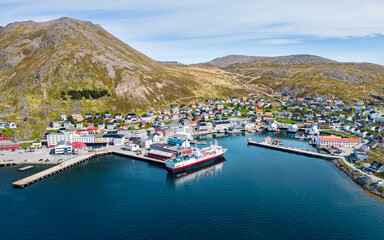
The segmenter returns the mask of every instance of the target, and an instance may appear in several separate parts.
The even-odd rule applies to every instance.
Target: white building
[[[308,135],[318,135],[319,133],[319,129],[317,123],[313,123],[311,126],[311,127],[307,132]]]
[[[125,144],[125,136],[123,135],[116,135],[113,140],[114,147],[115,146],[120,146]]]
[[[72,147],[71,143],[70,143],[66,141],[60,141],[60,143],[59,141],[55,147],[55,154],[71,154],[72,152]]]
[[[149,149],[152,144],[152,140],[148,138],[146,139],[142,139],[140,142],[140,147],[146,148],[147,149],[148,147]]]
[[[338,147],[353,147],[357,145],[360,141],[360,139],[358,138],[345,138],[334,136],[327,136],[323,137],[318,137],[317,140],[317,144],[318,146],[327,147],[331,147],[333,146]]]
[[[137,151],[140,149],[139,145],[135,144],[130,144],[126,146],[125,145],[124,150],[136,152]]]
[[[50,147],[55,147],[59,142],[63,141],[71,143],[75,142],[74,141],[73,139],[76,134],[74,133],[76,132],[60,132],[56,133],[52,133],[48,135],[47,136],[47,145]]]
[[[17,127],[17,125],[13,122],[8,122],[5,124],[5,128],[7,128],[16,129]]]
[[[95,143],[95,135],[84,134],[80,135],[75,134],[73,138],[73,142],[77,142],[90,143]]]

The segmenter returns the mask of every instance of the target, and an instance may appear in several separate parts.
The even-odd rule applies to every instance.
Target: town
[[[187,105],[172,105],[158,113],[149,111],[141,115],[134,113],[81,113],[68,115],[61,115],[60,119],[50,122],[46,129],[46,134],[42,139],[20,142],[12,142],[7,134],[7,129],[18,127],[12,122],[0,122],[0,127],[4,130],[0,137],[0,150],[7,151],[0,156],[0,160],[4,162],[42,163],[55,164],[68,160],[79,154],[103,151],[110,149],[120,149],[140,156],[163,160],[172,158],[181,153],[174,146],[188,140],[192,143],[204,145],[205,141],[199,141],[195,136],[216,133],[234,134],[244,132],[251,134],[259,133],[264,131],[273,132],[286,131],[301,140],[308,139],[319,149],[334,155],[345,156],[346,160],[343,164],[350,169],[364,176],[366,181],[380,185],[384,182],[379,177],[384,177],[384,158],[376,157],[382,155],[384,144],[382,139],[384,128],[383,104],[379,101],[366,103],[361,101],[344,103],[343,99],[303,98],[297,98],[289,97],[286,93],[274,98],[264,98],[256,95],[240,97],[233,97],[229,99],[207,99],[203,102],[194,103]],[[377,187],[383,192],[384,187]]]

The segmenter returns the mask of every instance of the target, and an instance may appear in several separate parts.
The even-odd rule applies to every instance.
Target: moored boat
[[[224,155],[227,150],[218,145],[216,139],[214,144],[207,147],[201,149],[197,148],[193,148],[193,152],[189,155],[185,155],[177,156],[174,158],[166,160],[165,164],[168,172],[178,172],[187,170],[205,165]]]

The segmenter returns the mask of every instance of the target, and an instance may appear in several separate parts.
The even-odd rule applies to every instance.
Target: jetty
[[[17,188],[23,188],[39,181],[49,177],[55,174],[65,170],[76,165],[86,161],[96,156],[105,155],[111,152],[109,151],[103,151],[101,152],[97,152],[82,156],[79,156],[73,159],[68,160],[60,164],[30,176],[23,179],[17,181],[13,183],[13,186]]]
[[[121,150],[107,150],[105,151],[96,152],[88,154],[87,153],[78,155],[76,158],[65,161],[60,164],[25,178],[17,181],[13,183],[13,187],[19,188],[23,188],[49,177],[55,174],[63,171],[78,164],[82,163],[94,157],[109,154],[113,154],[139,160],[161,164],[165,166],[165,161],[163,160],[156,159],[143,156],[143,155]],[[6,164],[11,165],[11,164],[15,165],[17,163],[11,162],[1,162],[0,164]]]
[[[317,157],[330,160],[337,159],[341,158],[342,157],[338,156],[313,152],[301,149],[288,147],[286,146],[281,146],[268,143],[264,142],[257,142],[249,140],[248,141],[248,145],[252,145],[262,147],[276,150],[286,152],[302,155],[313,157]]]

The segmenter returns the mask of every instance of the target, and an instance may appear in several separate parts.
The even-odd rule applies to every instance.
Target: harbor
[[[377,221],[382,221],[383,204],[366,194],[328,161],[257,147],[248,147],[246,143],[249,136],[233,135],[225,137],[216,138],[223,147],[229,149],[225,156],[226,162],[199,170],[170,176],[160,165],[121,156],[112,153],[84,162],[22,189],[10,187],[19,174],[24,177],[38,169],[42,171],[44,167],[38,166],[25,172],[18,172],[19,165],[0,169],[0,188],[3,218],[3,239],[21,239],[31,233],[31,229],[41,229],[34,239],[48,239],[56,233],[59,239],[76,238],[83,229],[85,238],[98,239],[97,235],[107,232],[102,238],[109,236],[129,238],[132,234],[127,232],[127,223],[133,223],[133,227],[144,236],[150,238],[167,237],[169,233],[162,233],[170,222],[161,221],[163,216],[153,219],[153,212],[165,212],[174,216],[185,216],[189,223],[195,222],[200,228],[207,224],[244,233],[250,226],[233,225],[230,220],[231,216],[238,215],[242,222],[248,222],[254,230],[267,228],[262,234],[274,240],[275,235],[273,230],[281,220],[282,215],[292,225],[283,227],[278,233],[296,229],[289,237],[294,238],[297,233],[296,225],[306,225],[313,228],[303,230],[305,235],[316,234],[326,239],[335,237],[312,226],[321,224],[322,218],[312,218],[324,213],[324,217],[335,219],[328,227],[339,221],[344,221],[349,225],[359,225],[369,230],[371,239],[379,239],[379,233],[375,232],[379,224],[372,226],[370,221],[372,214],[379,212]],[[189,239],[188,235],[197,238],[208,237],[214,239],[215,235],[202,228],[203,232],[187,229],[177,237]],[[303,148],[308,143],[289,138],[283,133],[273,135],[288,145]],[[33,214],[34,219],[26,227],[12,234],[6,230],[18,225],[27,214]],[[255,220],[255,215],[261,218],[275,212],[272,222],[261,224]],[[160,225],[156,233],[148,235],[147,231],[151,226],[151,219],[158,221]],[[53,221],[45,216],[46,210],[55,211],[60,217],[60,221]],[[357,238],[361,232],[352,231],[346,226],[347,234],[339,234],[343,237],[351,236]],[[253,141],[262,141],[267,133],[251,136]],[[344,213],[348,213],[353,208],[352,216],[358,216],[355,221],[350,216],[340,219]],[[175,217],[170,217],[171,224],[178,225],[179,219]],[[67,209],[78,209],[79,214],[75,214]],[[111,226],[102,230],[97,226]],[[190,202],[194,206],[208,206],[191,208]],[[234,206],[230,210],[222,206]],[[207,143],[216,139],[208,138]],[[41,225],[47,226],[44,232]],[[115,151],[113,146],[108,150]],[[247,235],[251,238],[257,235]],[[6,216],[19,216],[10,218]]]
[[[161,160],[147,157],[143,154],[139,154],[132,152],[126,151],[116,148],[117,149],[103,151],[80,155],[72,159],[70,159],[50,168],[43,171],[17,181],[13,183],[13,187],[19,188],[23,188],[49,177],[55,174],[63,171],[78,164],[82,163],[90,159],[95,157],[104,155],[113,154],[138,160],[160,164],[164,166],[165,162],[164,160]],[[23,171],[30,169],[34,166],[27,166],[18,170]],[[4,164],[13,165],[17,164],[13,162],[4,162]]]

